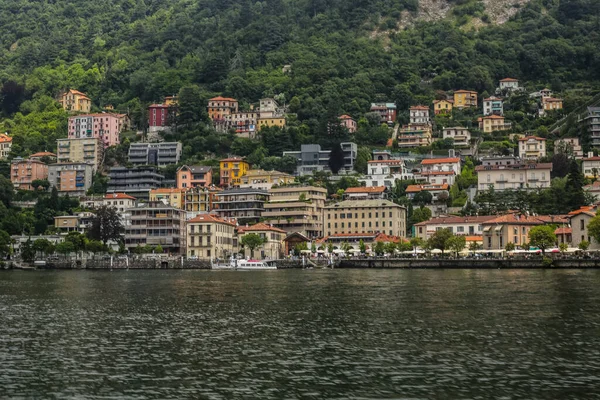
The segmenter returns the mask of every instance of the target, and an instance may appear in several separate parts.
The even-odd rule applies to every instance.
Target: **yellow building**
[[[287,235],[286,232],[280,229],[264,223],[258,223],[248,227],[242,227],[238,228],[238,243],[242,243],[243,236],[250,234],[255,234],[261,237],[265,241],[262,245],[254,250],[253,252],[248,249],[244,249],[244,253],[246,257],[257,257],[261,259],[277,259],[282,257],[284,248],[283,241]]]
[[[434,113],[435,115],[446,114],[451,114],[452,112],[454,101],[452,100],[434,100],[433,103],[434,109]]]
[[[243,187],[259,188],[269,190],[274,185],[278,185],[292,183],[296,180],[294,176],[277,171],[267,171],[260,169],[252,169],[247,171],[245,175],[241,179],[241,183],[240,187],[245,188]]]
[[[211,195],[208,189],[204,187],[194,187],[188,188],[185,192],[184,203],[184,207],[185,211],[193,213],[202,213],[211,211]]]
[[[490,133],[496,131],[500,131],[507,130],[511,129],[511,122],[505,122],[505,118],[503,116],[493,115],[489,116],[483,117],[478,119],[479,125],[479,129],[486,133]]]
[[[477,92],[468,90],[458,90],[454,92],[454,107],[460,108],[464,108],[477,107]]]
[[[91,100],[86,94],[76,90],[72,89],[64,93],[60,96],[59,100],[64,110],[68,111],[72,111],[85,113],[89,113],[91,110]]]
[[[241,183],[241,179],[247,172],[250,168],[249,164],[241,158],[237,157],[228,158],[220,160],[220,185],[229,187],[230,186],[239,186]]]
[[[258,130],[262,129],[264,127],[269,127],[276,126],[282,128],[286,126],[286,121],[285,117],[281,116],[279,117],[263,118],[259,118],[257,122],[258,122]]]
[[[157,189],[150,190],[149,199],[151,201],[161,201],[172,207],[179,209],[183,209],[185,200],[185,190],[173,188],[161,188]]]
[[[563,108],[563,100],[558,98],[547,97],[543,97],[542,100],[542,106],[544,111],[562,110]]]
[[[236,225],[233,221],[222,219],[214,215],[206,214],[201,214],[186,222],[187,230],[187,249],[186,251],[188,258],[195,258],[204,260],[208,260],[216,258],[226,259],[234,253],[234,242]]]

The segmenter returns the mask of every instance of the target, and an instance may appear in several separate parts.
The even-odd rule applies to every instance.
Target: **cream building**
[[[265,241],[263,245],[257,248],[252,252],[248,249],[244,249],[244,253],[246,257],[254,257],[262,259],[277,259],[283,257],[284,244],[283,241],[287,235],[286,232],[278,228],[263,223],[259,223],[254,225],[238,228],[238,235],[240,247],[244,236],[248,234],[255,234],[261,237]]]
[[[598,210],[597,206],[585,206],[577,210],[570,212],[567,217],[569,220],[572,231],[572,240],[571,247],[578,247],[581,242],[585,240],[590,243],[589,249],[596,250],[600,249],[600,245],[588,232],[588,225],[591,219],[595,217]]]
[[[414,225],[414,235],[424,240],[429,239],[437,230],[444,229],[449,229],[454,235],[473,236],[482,236],[483,232],[483,223],[496,218],[496,216],[467,216],[463,217],[455,216],[441,216],[430,219],[430,220],[421,222]]]
[[[93,165],[93,171],[97,172],[102,165],[104,158],[104,146],[100,138],[89,137],[91,138],[88,138],[57,139],[57,159],[58,163],[71,162],[87,163]]]
[[[554,141],[554,152],[556,153],[557,149],[562,146],[566,147],[566,148],[571,150],[575,159],[580,160],[583,158],[583,152],[582,147],[580,143],[579,138],[562,138]]]
[[[470,131],[466,128],[462,127],[450,127],[443,129],[443,139],[447,139],[450,138],[454,140],[454,146],[470,146],[471,135]]]
[[[503,116],[495,115],[489,115],[491,116],[486,116],[478,119],[479,125],[479,129],[486,133],[490,133],[496,131],[500,131],[507,130],[511,129],[512,126],[510,122],[505,122],[505,118]]]
[[[5,134],[0,134],[0,159],[6,159],[8,156],[11,150],[12,144],[12,137],[9,136]]]
[[[520,215],[516,213],[511,213],[494,218],[482,223],[483,227],[483,250],[500,250],[504,249],[508,243],[512,243],[519,247],[530,242],[529,237],[529,232],[533,227],[543,225],[564,225],[568,224],[568,220],[565,216],[555,215],[544,215],[536,216]]]
[[[301,233],[309,238],[314,238],[322,236],[323,232],[323,210],[325,206],[325,201],[327,197],[327,191],[325,188],[310,186],[283,186],[269,189],[270,200],[264,204],[264,210],[261,216],[265,222],[283,230],[288,233],[297,232]]]
[[[294,176],[277,171],[267,171],[260,169],[252,169],[247,171],[245,175],[241,177],[241,181],[240,188],[256,188],[265,190],[269,190],[273,185],[277,185],[293,183],[295,179]]]
[[[193,217],[201,213],[207,213],[212,210],[211,205],[211,194],[209,189],[204,187],[193,187],[188,189],[184,193],[184,209],[187,213],[189,217]]]
[[[216,258],[226,259],[237,251],[234,247],[235,230],[236,226],[231,220],[222,219],[214,215],[206,214],[201,214],[187,221],[186,225],[187,239],[187,246],[186,253],[188,258],[195,258],[203,260],[208,260]]]
[[[546,139],[544,138],[533,136],[529,136],[522,138],[518,139],[519,147],[519,154],[522,159],[527,160],[536,160],[542,157],[546,157]]]
[[[582,171],[586,178],[596,178],[600,177],[600,156],[594,156],[593,152],[588,152],[588,156],[582,160]]]
[[[478,178],[478,190],[486,190],[493,186],[495,191],[521,189],[546,188],[550,187],[552,166],[552,163],[533,163],[529,164],[497,165],[480,165],[475,168]]]
[[[363,233],[374,233],[379,232],[394,236],[406,237],[406,208],[387,200],[347,200],[325,207],[324,216],[325,225],[324,230],[324,236],[329,236],[338,234]]]
[[[172,188],[160,188],[150,190],[149,196],[149,200],[153,202],[160,201],[175,208],[182,210],[184,205],[185,194],[185,190]]]

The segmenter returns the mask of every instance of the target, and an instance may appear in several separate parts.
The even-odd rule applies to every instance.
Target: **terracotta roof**
[[[376,242],[390,242],[394,243],[407,242],[407,240],[399,236],[388,235],[384,233],[379,233],[374,240]]]
[[[488,221],[492,219],[497,218],[497,216],[467,216],[463,217],[457,216],[444,216],[442,217],[436,217],[429,220],[425,221],[415,224],[415,226],[440,225],[462,224],[475,223],[479,224]]]
[[[421,105],[416,105],[418,106],[412,106],[411,105],[410,110],[429,110],[429,107]]]
[[[238,228],[238,231],[242,233],[248,232],[261,231],[271,231],[283,233],[287,233],[283,230],[264,223],[258,223],[256,224],[251,226]]]
[[[472,90],[457,90],[453,93],[477,93],[476,91]]]
[[[528,137],[519,138],[518,141],[526,141],[532,139],[540,141],[546,141],[547,139],[535,136],[526,136]]]
[[[165,104],[161,104],[155,103],[157,104],[152,104],[147,108],[167,108],[170,106]]]
[[[347,188],[344,193],[382,193],[386,190],[386,186],[374,186],[370,187],[355,187]]]
[[[501,79],[500,82],[518,82],[518,79],[510,78],[503,78],[505,79]]]
[[[28,157],[42,157],[46,156],[51,157],[56,157],[56,154],[49,152],[38,152],[33,154],[32,154]]]
[[[591,184],[587,185],[583,187],[585,191],[586,190],[595,190],[600,189],[600,181],[595,181]]]
[[[516,213],[507,214],[482,223],[486,225],[491,224],[505,224],[528,225],[540,225],[548,223],[567,223],[568,221],[566,217],[561,215],[549,216],[548,215],[534,216],[520,215]]]
[[[503,99],[498,97],[492,96],[488,98],[486,98],[482,101],[493,101],[498,100],[503,101]]]
[[[543,97],[545,98],[542,98],[542,102],[561,102],[564,100],[557,98],[547,97]]]
[[[132,196],[128,195],[124,193],[107,193],[104,198],[104,199],[109,200],[117,199],[121,199],[136,200],[136,198]]]
[[[237,225],[231,222],[232,221],[225,220],[215,215],[207,214],[200,214],[195,217],[187,221],[188,225],[190,223],[208,223],[206,222],[215,223],[219,223],[226,224],[231,226],[235,226]]]
[[[505,118],[502,116],[497,115],[493,114],[495,115],[486,116],[481,118],[482,120],[485,119],[500,119],[504,120]]]
[[[340,116],[339,115],[339,119],[354,119],[350,116],[345,114]]]
[[[559,227],[561,228],[557,228],[554,232],[556,235],[563,234],[571,234],[572,232],[572,228],[566,227]]]
[[[185,189],[173,188],[156,188],[158,189],[154,189],[150,190],[150,194],[169,193],[181,193],[185,191]]]
[[[595,157],[583,158],[583,161],[600,161],[600,156],[593,156]]]
[[[441,164],[446,163],[455,163],[460,162],[460,158],[456,157],[452,158],[446,158],[426,159],[422,160],[421,165]]]
[[[369,238],[369,237],[374,239],[377,235],[378,234],[372,233],[361,233],[358,232],[354,233],[346,233],[334,234],[329,236],[323,239],[334,238],[339,238],[358,237],[364,237]]]
[[[9,136],[5,134],[0,134],[0,143],[11,142],[12,142],[12,137]]]
[[[469,242],[479,242],[483,241],[483,237],[481,236],[466,236],[466,241]]]
[[[215,97],[208,100],[210,101],[226,101],[237,102],[237,100],[232,98],[228,98],[220,96]]]
[[[425,176],[436,175],[455,175],[455,172],[453,171],[424,171],[426,172],[422,172],[419,174]]]
[[[568,218],[584,213],[591,216],[595,216],[596,214],[596,206],[584,206],[580,208],[580,209],[572,211],[568,213]]]
[[[368,161],[368,163],[373,164],[377,163],[380,164],[404,164],[404,161],[402,160],[370,160],[372,161]]]
[[[408,185],[405,191],[408,193],[412,193],[424,191],[425,191],[448,190],[449,186],[448,184],[429,184],[425,185]]]

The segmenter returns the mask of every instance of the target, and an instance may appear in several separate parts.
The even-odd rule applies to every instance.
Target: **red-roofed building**
[[[91,112],[91,99],[85,94],[77,90],[71,89],[59,95],[59,100],[64,110],[69,111],[87,113]]]
[[[187,244],[186,254],[189,259],[194,259],[209,260],[217,258],[226,259],[237,252],[237,239],[235,235],[235,220],[224,219],[215,215],[207,214],[200,214],[186,222]]]
[[[557,237],[557,241],[560,245],[561,243],[570,244],[572,241],[572,229],[569,227],[558,227],[554,232],[554,233]]]
[[[502,92],[506,91],[511,92],[517,90],[521,90],[518,79],[510,78],[505,78],[499,81],[499,91]]]
[[[425,240],[429,239],[434,232],[440,229],[449,229],[454,235],[475,236],[480,237],[483,233],[483,228],[482,224],[497,217],[498,216],[466,216],[462,217],[456,216],[440,216],[413,225],[413,235],[422,239]]]
[[[449,184],[419,184],[415,185],[409,185],[406,189],[406,194],[411,201],[415,196],[419,192],[424,191],[431,193],[433,197],[433,201],[438,201],[441,194],[444,193],[448,195],[449,188]]]
[[[117,209],[119,213],[122,213],[129,209],[133,208],[136,202],[136,198],[132,196],[128,195],[124,193],[107,193],[103,199],[102,204],[107,206],[112,207]]]
[[[47,157],[52,161],[56,161],[56,159],[57,155],[55,153],[44,151],[45,152],[40,152],[34,153],[29,156],[29,159],[41,161],[42,157]]]
[[[383,199],[387,198],[387,194],[388,190],[386,186],[372,186],[370,187],[354,187],[346,189],[344,195],[344,199],[349,200],[356,200],[379,199]]]
[[[339,117],[340,123],[341,125],[347,129],[349,133],[355,133],[357,129],[357,125],[356,121],[350,116],[345,114]]]
[[[590,250],[600,250],[600,245],[588,232],[588,225],[591,219],[595,217],[598,210],[597,204],[592,206],[584,206],[577,210],[571,211],[567,217],[569,221],[572,232],[572,236],[571,247],[579,247],[580,243],[584,241],[588,241]]]
[[[227,115],[238,112],[238,101],[235,99],[218,96],[208,100],[208,107],[207,107],[209,118],[214,121],[219,121],[224,120]]]
[[[8,156],[11,150],[12,144],[12,137],[9,136],[5,134],[0,134],[0,159],[6,159]]]
[[[421,175],[429,184],[446,184],[453,185],[455,180],[456,175],[460,175],[461,171],[461,165],[460,158],[456,157],[450,157],[446,158],[424,159],[421,163]]]
[[[548,215],[540,216],[524,215],[517,213],[511,213],[488,220],[482,223],[483,227],[483,250],[503,250],[508,243],[513,243],[517,246],[522,246],[530,242],[529,237],[529,232],[532,227],[543,225],[568,225],[568,220],[567,216],[561,215]]]
[[[412,125],[426,125],[430,124],[429,107],[420,105],[410,107],[409,111],[410,123]]]
[[[261,259],[277,259],[283,256],[283,241],[288,234],[283,230],[264,223],[258,223],[254,225],[238,228],[238,232],[239,244],[242,249],[243,245],[243,236],[250,234],[255,234],[261,237],[264,241],[263,245],[256,249],[252,252],[248,249],[244,249],[245,255],[254,258],[257,251]]]
[[[529,136],[518,139],[519,144],[519,155],[522,159],[527,160],[536,160],[546,156],[546,139],[544,138],[533,136]]]
[[[111,146],[116,145],[120,143],[120,134],[128,123],[125,116],[121,114],[104,113],[86,114],[69,117],[68,126],[68,139],[85,138],[99,138],[103,143],[105,148]]]

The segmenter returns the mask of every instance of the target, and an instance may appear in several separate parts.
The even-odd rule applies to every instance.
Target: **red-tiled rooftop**
[[[372,186],[370,187],[357,187],[347,188],[345,192],[346,193],[383,193],[387,187],[383,186]]]
[[[220,96],[215,97],[208,100],[210,101],[224,101],[237,102],[237,100],[232,98],[228,98]]]
[[[51,157],[56,157],[56,154],[55,154],[51,152],[39,152],[32,154],[28,157],[42,157],[46,156]]]
[[[377,163],[378,164],[404,164],[404,161],[402,160],[370,160],[372,161],[368,161],[368,163],[373,164]]]
[[[463,216],[465,217],[457,216],[447,216],[431,218],[430,220],[425,221],[415,224],[415,226],[440,225],[461,224],[478,223],[476,224],[482,223],[496,218],[498,217],[493,215],[491,216]]]
[[[136,198],[132,196],[122,193],[118,192],[120,193],[107,193],[104,198],[105,199],[107,200],[118,199],[116,200],[121,199],[136,200]]]
[[[546,141],[547,139],[535,136],[525,136],[527,137],[519,138],[518,141],[527,141],[531,139],[541,141]]]
[[[251,226],[238,228],[239,232],[243,232],[262,231],[271,231],[283,233],[287,233],[283,230],[264,223],[258,223],[256,224]]]
[[[518,82],[518,79],[512,78],[503,78],[505,79],[501,79],[500,82]]]
[[[460,162],[460,158],[456,157],[452,158],[442,158],[426,159],[422,160],[421,165],[441,164],[444,163],[456,163]]]
[[[226,224],[232,226],[236,226],[233,222],[223,219],[215,215],[209,214],[201,214],[187,221],[187,223],[219,223]]]
[[[447,190],[448,190],[449,186],[448,184],[427,184],[423,185],[410,185],[404,190],[408,193],[426,191]]]

